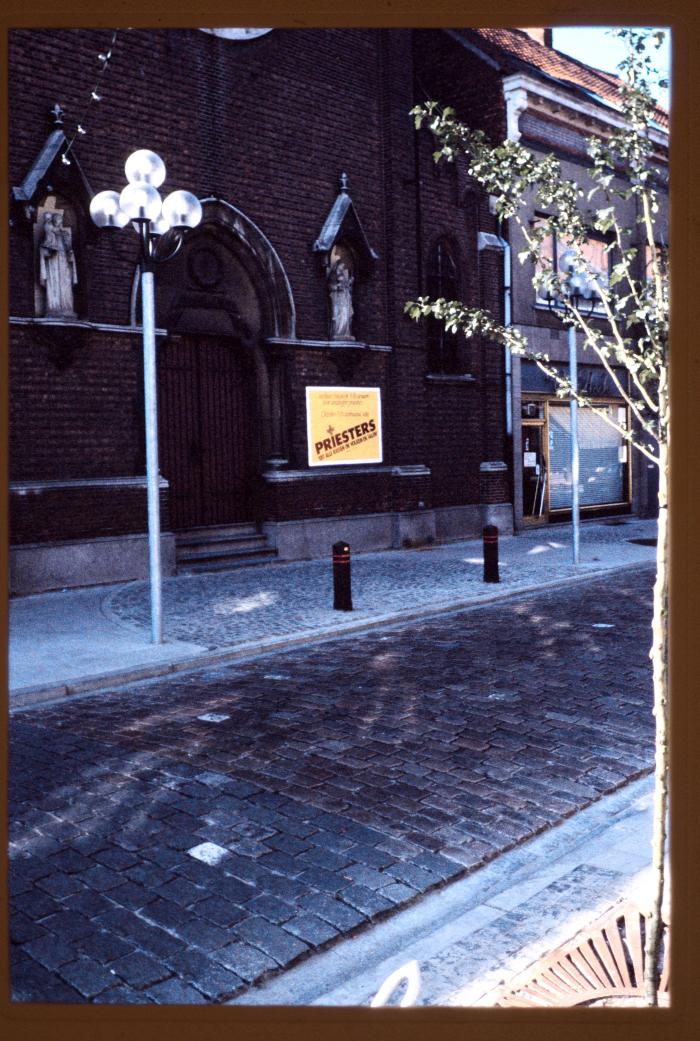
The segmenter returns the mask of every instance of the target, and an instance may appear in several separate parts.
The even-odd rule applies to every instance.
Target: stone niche
[[[358,279],[371,275],[375,262],[380,258],[370,245],[350,194],[347,173],[340,174],[340,190],[327,215],[320,233],[313,246],[313,250],[320,258],[326,282],[328,302],[328,341],[332,343],[352,343],[357,339],[353,329],[355,309],[354,291]]]

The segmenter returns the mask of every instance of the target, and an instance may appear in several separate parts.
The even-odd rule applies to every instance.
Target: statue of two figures
[[[58,210],[46,210],[42,213],[38,245],[39,261],[39,283],[45,294],[45,317],[75,317],[73,286],[77,284],[77,268],[72,243],[72,230],[63,225],[63,213]]]
[[[334,245],[330,253],[327,268],[327,281],[330,299],[330,325],[329,340],[355,340],[352,332],[353,304],[352,297],[354,278],[354,259],[351,250],[343,245]]]

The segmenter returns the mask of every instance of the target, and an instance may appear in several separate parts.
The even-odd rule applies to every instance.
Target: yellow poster
[[[381,413],[380,388],[334,387],[306,387],[308,454],[309,466],[348,464],[377,463],[382,461]]]

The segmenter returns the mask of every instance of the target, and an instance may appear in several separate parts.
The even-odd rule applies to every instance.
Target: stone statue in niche
[[[73,286],[78,282],[76,261],[72,245],[72,230],[63,225],[63,212],[46,209],[40,219],[42,223],[39,238],[39,282],[45,293],[45,317],[75,317]]]
[[[354,263],[351,251],[342,245],[335,245],[331,251],[327,271],[327,279],[330,298],[330,340],[354,340],[351,327],[353,312],[352,294],[354,281]]]

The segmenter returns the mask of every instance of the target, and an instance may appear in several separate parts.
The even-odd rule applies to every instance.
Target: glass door
[[[522,472],[523,516],[524,520],[533,520],[546,519],[547,470],[545,452],[545,426],[544,421],[523,420],[521,429],[522,445]]]

